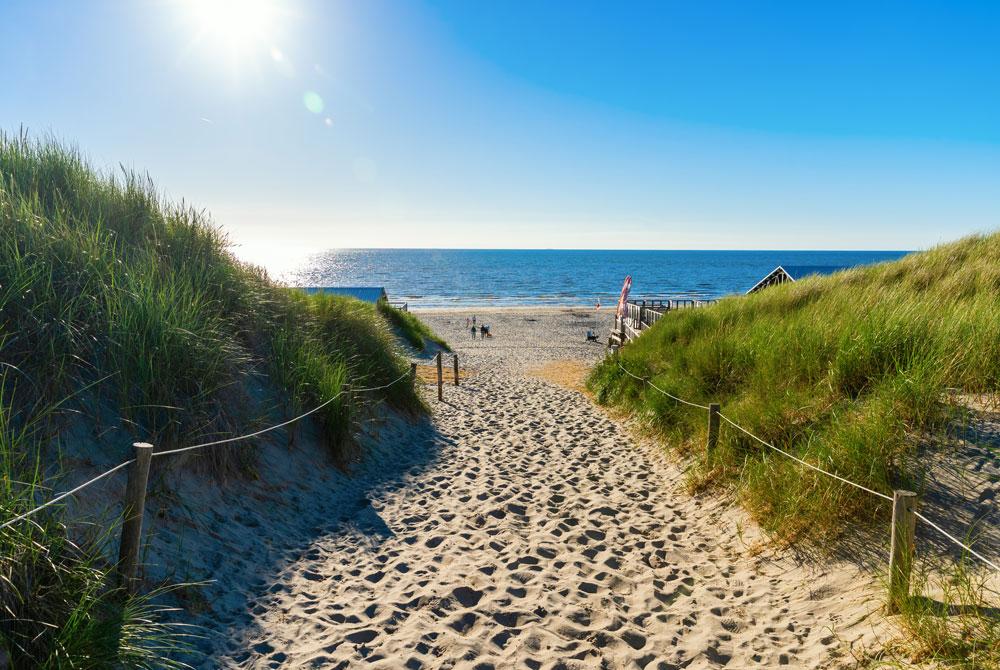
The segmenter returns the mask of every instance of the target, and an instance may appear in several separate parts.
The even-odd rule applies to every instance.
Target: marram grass
[[[392,325],[402,338],[419,351],[423,351],[430,343],[436,344],[445,351],[452,351],[447,342],[435,334],[431,329],[412,313],[394,307],[382,300],[377,306],[379,311]]]
[[[921,472],[915,463],[916,433],[937,430],[947,416],[941,399],[947,387],[975,393],[995,393],[1000,387],[1000,235],[970,238],[896,261],[774,287],[753,295],[728,298],[710,307],[671,313],[621,351],[620,364],[676,395],[702,403],[721,402],[723,413],[758,436],[809,461],[882,493],[915,483]],[[717,458],[699,466],[691,481],[695,486],[722,485],[732,488],[763,525],[785,538],[826,536],[855,521],[873,519],[881,506],[880,500],[809,470],[769,450],[723,423]],[[600,401],[635,412],[649,427],[669,437],[667,443],[683,451],[702,451],[707,427],[705,412],[677,404],[622,373],[611,357],[596,367],[588,381]]]
[[[811,463],[889,496],[895,488],[921,489],[922,468],[917,447],[945,429],[951,413],[943,399],[948,388],[984,395],[1000,391],[1000,233],[967,238],[895,261],[774,287],[750,296],[726,298],[713,306],[670,313],[620,352],[620,364],[674,395],[704,404],[721,402],[722,413],[763,439]],[[708,413],[679,404],[621,372],[611,356],[595,367],[587,383],[600,402],[628,411],[672,449],[695,457],[688,481],[693,489],[727,488],[778,541],[803,541],[833,547],[846,528],[888,523],[889,503],[797,464],[722,423],[718,451],[710,462],[704,456]],[[903,620],[914,637],[935,661],[948,663],[965,649],[975,649],[978,667],[998,667],[996,615],[950,620],[932,606],[920,608],[916,600]],[[949,639],[949,630],[967,636],[964,642]]]
[[[111,175],[94,171],[77,151],[53,140],[36,141],[25,135],[0,135],[0,522],[35,506],[59,486],[60,453],[111,465],[128,457],[132,441],[148,441],[163,449],[240,434],[290,417],[338,394],[345,386],[379,386],[408,371],[407,360],[399,353],[389,321],[372,306],[344,298],[306,295],[274,284],[262,270],[234,259],[223,234],[202,211],[162,200],[149,178],[126,171]],[[157,608],[150,598],[124,598],[107,583],[110,532],[82,532],[58,508],[0,532],[0,653],[16,668],[170,667],[188,632],[159,623]],[[342,396],[312,417],[335,456],[350,444],[355,414],[363,403],[384,401],[404,412],[420,412],[424,407],[408,378],[384,392]],[[252,444],[210,449],[194,460],[216,472],[238,473],[254,469]],[[65,436],[93,435],[82,447]]]

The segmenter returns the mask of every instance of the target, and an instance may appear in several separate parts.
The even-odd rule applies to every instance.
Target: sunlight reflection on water
[[[625,274],[633,275],[633,296],[713,298],[746,290],[778,265],[827,265],[848,266],[898,258],[906,252],[854,251],[685,251],[452,250],[357,249],[332,250],[316,254],[292,268],[277,268],[267,261],[268,270],[293,286],[384,286],[392,300],[406,301],[417,307],[546,305],[593,306],[599,299],[605,307],[616,301]]]

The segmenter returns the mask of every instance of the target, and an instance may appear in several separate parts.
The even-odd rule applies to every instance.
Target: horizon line
[[[583,248],[549,247],[516,248],[502,247],[327,247],[314,252],[319,253],[331,251],[564,251],[597,252],[646,252],[679,251],[716,253],[721,252],[766,252],[770,253],[779,252],[802,252],[806,253],[823,252],[867,252],[890,253],[911,253],[932,248],[920,249],[898,249],[856,248],[794,249],[752,249],[748,248],[742,249],[676,248],[661,248],[657,249],[647,248]],[[232,244],[234,248],[250,245]]]

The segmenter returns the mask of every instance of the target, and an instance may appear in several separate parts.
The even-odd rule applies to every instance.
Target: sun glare
[[[233,54],[237,54],[256,47],[270,48],[271,33],[280,14],[278,0],[183,0],[182,4],[188,19],[193,25],[197,40],[221,47]]]

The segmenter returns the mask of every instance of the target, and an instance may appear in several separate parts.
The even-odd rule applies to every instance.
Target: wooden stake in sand
[[[719,413],[720,409],[720,404],[716,403],[709,403],[708,433],[706,451],[706,458],[711,459],[717,446],[720,423]]]
[[[459,362],[457,352],[453,356],[454,378],[454,382],[455,386],[459,386]]]
[[[417,363],[411,362],[410,366],[411,370],[411,379],[414,384],[417,378]]]
[[[439,351],[436,356],[437,370],[438,398],[439,401],[443,401],[443,371],[442,352]]]
[[[909,585],[914,551],[916,496],[914,492],[902,490],[894,490],[891,533],[889,597],[889,613],[898,613],[909,596]]]
[[[125,588],[128,593],[135,593],[138,583],[136,576],[138,565],[144,509],[149,468],[154,446],[147,443],[134,443],[135,461],[129,468],[124,505],[124,517],[120,541],[119,562],[117,568],[119,585]]]

